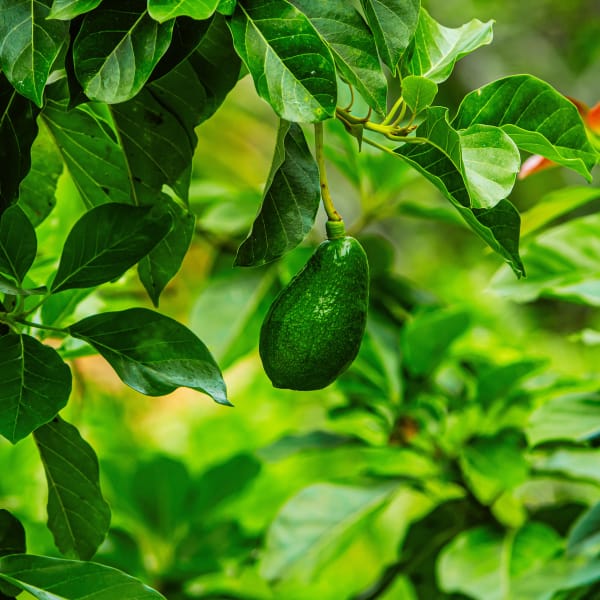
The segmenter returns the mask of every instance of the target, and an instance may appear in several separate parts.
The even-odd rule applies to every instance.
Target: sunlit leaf
[[[33,226],[23,211],[19,206],[10,206],[0,217],[0,273],[15,279],[20,284],[35,259],[37,248],[37,240]]]
[[[48,18],[52,19],[69,20],[73,19],[78,16],[91,11],[99,5],[102,0],[53,0]]]
[[[220,0],[148,0],[148,11],[151,17],[161,23],[176,17],[187,16],[197,20],[203,20],[208,18],[215,12]]]
[[[418,114],[426,108],[430,106],[438,92],[438,88],[435,82],[425,77],[410,75],[402,78],[402,97],[404,101],[413,114]]]

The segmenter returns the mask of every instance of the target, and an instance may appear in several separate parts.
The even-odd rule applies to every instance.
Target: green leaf
[[[419,16],[420,0],[361,0],[361,4],[368,23],[372,31],[380,58],[395,75],[399,63],[415,32]]]
[[[96,349],[111,365],[123,382],[143,394],[154,396],[167,394],[179,387],[187,387],[208,394],[218,403],[228,404],[225,385],[218,367],[205,345],[188,329],[176,321],[158,313],[143,308],[135,308],[118,312],[110,312],[91,316],[71,326],[68,330],[72,336],[84,340]]]
[[[299,122],[319,122],[334,116],[337,92],[334,62],[329,50],[311,24],[308,18],[285,0],[252,0],[238,3],[236,10],[229,24],[236,50],[246,65],[254,81],[258,94],[270,104],[275,112],[284,120]]]
[[[568,540],[567,550],[570,555],[584,555],[590,557],[597,556],[600,549],[600,503],[597,503],[584,513],[577,521],[569,533]],[[596,466],[598,457],[596,455]]]
[[[31,594],[37,600],[89,600],[91,591],[95,600],[166,600],[162,595],[126,574],[110,567],[90,562],[83,562],[31,555],[10,555],[0,559],[0,578]]]
[[[102,0],[54,0],[51,7],[50,12],[47,18],[51,19],[70,20],[80,15],[84,14],[93,10],[100,4]]]
[[[4,556],[10,554],[25,553],[26,547],[25,531],[20,521],[7,510],[0,508],[0,556]]]
[[[68,24],[47,19],[51,0],[0,0],[0,12],[2,16],[0,23],[0,66],[6,77],[18,92],[41,108],[43,104],[43,94],[50,72],[63,44],[68,38]]]
[[[279,128],[274,156],[261,207],[248,237],[239,248],[235,260],[235,266],[255,266],[267,263],[280,257],[297,246],[312,228],[320,202],[320,188],[318,167],[307,145],[301,128],[297,124],[281,121]]]
[[[92,288],[86,288],[82,289],[73,289],[50,295],[43,303],[41,310],[42,323],[49,326],[58,327],[62,326],[67,319],[74,313],[77,307],[93,290]]]
[[[30,150],[38,133],[38,127],[36,121],[39,110],[34,104],[18,93],[10,84],[4,75],[0,72],[0,163],[2,167],[0,171],[0,214],[18,198],[20,184],[27,174],[31,165]]]
[[[395,484],[381,484],[368,487],[358,487],[328,483],[318,483],[303,489],[285,504],[271,525],[267,533],[265,548],[261,563],[261,575],[269,581],[291,578],[294,573],[301,572],[304,580],[310,580],[319,569],[335,556],[344,548],[356,529],[364,525],[367,519],[386,504],[397,487]]]
[[[8,334],[0,337],[0,378],[3,382],[0,392],[0,434],[13,443],[25,437],[38,427],[52,419],[66,404],[71,391],[71,374],[68,367],[53,348],[42,344],[33,337],[26,335]]]
[[[25,288],[0,274],[0,292],[11,295],[21,296],[42,295],[47,293],[47,289],[46,286],[41,286],[34,288]]]
[[[37,250],[37,239],[33,226],[23,211],[19,206],[11,206],[0,216],[0,273],[9,276],[21,284],[27,272],[33,263]]]
[[[526,430],[526,434],[531,445],[535,445],[554,440],[584,441],[597,437],[600,433],[600,396],[593,394],[569,394],[556,397],[547,402],[534,411],[530,418]]]
[[[128,100],[138,93],[149,78],[154,68],[169,46],[171,39],[174,20],[164,24],[158,23],[150,17],[145,9],[147,3],[143,0],[131,0],[125,5],[117,0],[104,3],[90,14],[86,15],[73,46],[73,54],[75,73],[87,97],[93,100],[109,103],[116,103]]]
[[[325,2],[318,0],[291,0],[291,4],[295,6],[309,18],[313,25],[329,46],[341,77],[356,89],[367,103],[379,114],[386,114],[387,82],[380,64],[372,34],[359,12],[347,0],[329,0]]]
[[[202,20],[207,19],[215,12],[220,0],[148,0],[148,11],[151,17],[161,23],[176,17],[187,16],[197,20]]]
[[[81,436],[77,428],[58,417],[37,429],[34,433],[34,437],[44,469],[48,486],[48,528],[53,534],[56,546],[67,557],[89,560],[95,553],[107,533],[110,522],[110,509],[103,497],[100,489],[98,460],[93,449]]]
[[[152,250],[165,236],[171,229],[172,222],[164,212],[153,211],[148,207],[136,207],[124,204],[111,203],[101,205],[87,212],[77,221],[68,235],[64,245],[58,269],[51,287],[52,293],[72,288],[93,287],[117,278]]]
[[[231,16],[235,9],[238,0],[220,0],[217,9],[220,13],[227,16]]]
[[[450,28],[444,27],[431,17],[425,9],[421,7],[417,26],[410,50],[406,54],[407,59],[402,63],[402,72],[406,74],[423,76],[437,83],[442,83],[450,76],[457,61],[480,47],[491,43],[493,36],[492,30],[493,20],[484,23],[475,19],[457,28]]]
[[[598,160],[598,156],[589,142],[584,125],[575,105],[568,100],[548,84],[530,75],[515,75],[498,80],[470,93],[463,99],[453,124],[456,129],[466,128],[476,123],[501,127],[515,142],[521,149],[541,155],[561,165],[572,169],[591,181],[591,169]]]
[[[433,81],[425,77],[410,75],[402,79],[402,97],[408,107],[415,116],[430,106],[437,94],[438,90],[437,84]]]

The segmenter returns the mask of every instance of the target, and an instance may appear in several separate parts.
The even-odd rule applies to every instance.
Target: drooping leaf
[[[271,171],[265,187],[264,199],[250,234],[238,249],[235,264],[239,266],[252,266],[261,265],[276,259],[297,246],[312,228],[320,200],[320,188],[318,167],[307,145],[301,128],[296,124],[281,120]]]
[[[254,81],[258,94],[270,104],[275,112],[283,119],[296,122],[319,122],[334,115],[337,92],[334,62],[330,52],[306,16],[284,0],[254,0],[238,2],[233,18],[228,22],[232,32],[235,48],[247,67]]]
[[[68,25],[62,22],[47,19],[51,0],[0,0],[0,41],[0,66],[3,73],[18,92],[42,108],[44,90],[52,67],[67,37]]]
[[[54,0],[50,9],[50,12],[47,18],[51,19],[70,20],[80,15],[84,14],[93,10],[100,4],[102,0]]]
[[[117,278],[152,250],[165,236],[171,229],[172,221],[168,213],[160,211],[152,211],[150,207],[137,207],[124,204],[111,203],[101,205],[87,212],[76,222],[65,241],[58,269],[51,287],[52,292],[75,288],[93,287]]]
[[[53,534],[56,546],[67,557],[89,560],[93,556],[107,533],[110,522],[110,510],[100,491],[98,461],[93,449],[81,436],[77,428],[58,417],[37,429],[33,434],[45,471],[48,488],[48,528]]]
[[[358,11],[347,0],[329,0],[325,2],[318,0],[290,0],[292,4],[305,14],[311,21],[315,28],[329,45],[340,74],[350,85],[354,86],[368,104],[379,114],[386,114],[387,83],[377,56],[376,46],[371,32]]]
[[[167,394],[179,387],[187,387],[208,394],[218,403],[228,404],[225,385],[218,367],[206,346],[188,329],[173,319],[147,309],[135,308],[117,312],[109,312],[92,316],[76,323],[69,328],[70,335],[88,342],[109,362],[123,382],[143,394],[154,396]]]
[[[25,553],[26,547],[25,531],[23,526],[19,520],[7,510],[0,508],[0,556],[4,556],[10,554]]]
[[[21,182],[27,174],[31,165],[30,150],[38,132],[36,120],[39,109],[30,101],[17,92],[2,73],[0,73],[0,163],[2,167],[0,171],[0,214],[12,203],[17,199]]]
[[[132,99],[142,88],[160,59],[167,50],[171,40],[173,21],[161,25],[148,15],[145,0],[131,0],[125,4],[115,0],[104,3],[92,13],[86,15],[73,45],[74,69],[86,95],[90,99],[108,103],[117,103]]]
[[[29,593],[37,600],[88,600],[91,589],[95,600],[167,600],[161,594],[143,584],[138,580],[116,569],[91,562],[84,562],[24,554],[22,555],[12,555],[0,558],[0,578]]]
[[[402,63],[402,71],[406,74],[423,76],[437,83],[441,83],[449,77],[457,61],[480,47],[491,43],[493,36],[492,30],[493,21],[484,22],[474,19],[458,28],[448,28],[441,25],[429,15],[425,8],[420,8],[418,23],[410,49],[406,54],[406,59]]]
[[[425,77],[413,75],[409,75],[402,79],[402,97],[406,104],[413,114],[417,115],[431,105],[438,91],[437,84],[432,80]]]
[[[215,12],[220,0],[148,0],[148,12],[152,18],[162,23],[176,17],[187,16],[197,20],[202,20],[207,19]]]
[[[54,349],[41,343],[29,335],[6,334],[0,337],[0,379],[4,383],[0,389],[0,434],[13,443],[25,437],[38,427],[52,419],[66,404],[71,391],[72,380],[69,368]]]
[[[8,208],[0,217],[0,274],[7,275],[20,284],[34,261],[37,250],[37,239],[33,226],[23,211],[19,206],[14,205]]]
[[[452,125],[457,129],[464,129],[476,123],[501,127],[515,142],[521,149],[541,155],[561,165],[572,169],[591,181],[590,170],[598,160],[598,156],[588,140],[584,125],[575,105],[546,83],[530,75],[516,75],[500,79],[470,93],[463,99]]]
[[[361,0],[361,5],[363,9],[368,23],[373,33],[374,39],[381,59],[395,75],[399,63],[415,32],[419,16],[420,0]]]

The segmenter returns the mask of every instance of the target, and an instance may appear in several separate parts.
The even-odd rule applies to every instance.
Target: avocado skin
[[[369,272],[366,254],[358,241],[351,237],[347,236],[322,242],[304,267],[279,294],[269,309],[261,328],[259,350],[265,371],[275,387],[303,391],[322,389],[331,383],[350,366],[358,352],[366,324],[369,287]]]

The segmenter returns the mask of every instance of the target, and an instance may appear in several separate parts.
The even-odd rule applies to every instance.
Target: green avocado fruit
[[[369,270],[365,251],[356,239],[344,235],[323,242],[316,250],[304,267],[280,293],[271,305],[261,328],[259,350],[265,371],[275,387],[302,391],[322,389],[331,383],[350,366],[357,355],[366,325],[369,287]]]

